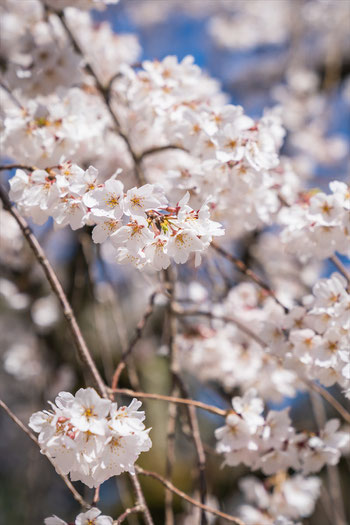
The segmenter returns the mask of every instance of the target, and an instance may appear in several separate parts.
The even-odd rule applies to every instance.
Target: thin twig
[[[172,492],[188,502],[193,505],[200,508],[205,511],[220,517],[238,525],[245,525],[243,521],[237,517],[230,515],[203,504],[189,496],[185,493],[176,487],[169,481],[157,473],[155,472],[145,470],[138,466],[135,466],[136,470],[139,474],[154,478],[162,484],[168,490]]]
[[[266,283],[241,260],[235,256],[228,252],[223,248],[218,245],[213,241],[210,246],[215,249],[218,253],[235,265],[237,269],[258,285],[272,296],[279,305],[287,312],[288,310],[279,300],[270,286]]]
[[[100,497],[100,485],[98,485],[95,489],[92,505],[96,506],[99,501]]]
[[[10,88],[7,86],[2,82],[0,82],[0,87],[7,93],[10,98],[18,108],[23,109],[23,107],[19,100],[15,97]]]
[[[108,299],[110,302],[112,307],[109,311],[112,317],[120,345],[122,355],[127,351],[128,345],[128,338],[124,313],[121,304],[121,298],[118,296],[116,288],[110,276],[105,262],[101,254],[100,245],[97,245],[97,254],[98,260],[104,274],[104,277],[109,286],[108,292]],[[133,389],[138,390],[140,389],[138,376],[135,364],[133,360],[129,359],[127,369],[129,381]],[[120,369],[118,372],[118,378],[124,367],[123,361],[118,365]],[[113,379],[113,371],[112,373],[112,381]]]
[[[166,461],[165,474],[167,479],[172,479],[175,461],[176,461],[176,450],[175,446],[176,442],[176,429],[177,409],[177,405],[175,404],[169,404],[168,409],[168,415],[166,433]],[[173,506],[173,492],[167,491],[165,495],[165,525],[175,525],[175,520]],[[175,385],[173,385],[171,393],[175,396],[178,392]]]
[[[95,344],[98,348],[104,371],[105,377],[110,379],[112,376],[114,368],[113,357],[108,338],[107,339],[108,330],[105,329],[104,315],[101,315],[100,306],[96,300],[96,283],[93,268],[94,257],[93,252],[93,245],[91,242],[91,237],[87,232],[82,232],[78,237],[78,241],[81,247],[81,251],[86,267],[86,271],[88,287],[91,294],[92,302],[92,311],[95,328],[94,332],[96,336],[94,340]]]
[[[167,287],[169,294],[168,312],[169,322],[170,344],[169,342],[171,370],[175,382],[172,389],[174,389],[176,383],[179,387],[183,399],[188,399],[190,396],[187,388],[180,374],[180,368],[178,351],[176,339],[177,333],[177,320],[173,310],[176,303],[175,296],[175,278],[170,268],[165,274],[167,281]],[[189,422],[192,434],[193,441],[197,456],[198,469],[199,473],[199,487],[200,499],[202,504],[206,504],[207,492],[206,474],[205,471],[206,459],[203,445],[200,434],[199,425],[195,408],[193,405],[188,405],[187,408]],[[207,525],[207,520],[206,515],[202,508],[200,520],[200,525]]]
[[[149,509],[146,503],[138,477],[136,473],[132,475],[129,476],[133,485],[134,490],[136,497],[137,505],[141,507],[141,511],[143,512],[144,518],[146,525],[154,525]]]
[[[59,280],[56,274],[48,260],[41,246],[26,221],[24,220],[15,207],[13,207],[4,189],[0,185],[0,197],[3,203],[4,208],[10,212],[18,224],[29,245],[37,260],[42,267],[54,293],[57,297],[61,305],[64,316],[70,329],[79,355],[82,360],[89,370],[99,391],[103,396],[107,396],[106,386],[97,368],[84,339],[72,309]]]
[[[188,416],[194,444],[197,456],[199,475],[199,491],[202,505],[206,503],[207,493],[206,470],[206,458],[203,443],[200,434],[199,424],[195,408],[193,405],[188,405],[187,409],[188,411]],[[189,399],[189,393],[187,388],[180,375],[176,375],[176,380],[178,384],[182,395],[184,399]],[[202,508],[201,517],[201,525],[207,525],[207,519],[204,511]]]
[[[348,282],[350,285],[350,273],[345,266],[341,261],[337,255],[334,255],[330,257],[330,259],[340,272],[341,272]]]
[[[130,490],[127,481],[126,477],[122,476],[117,476],[115,479],[118,490],[118,495],[121,503],[125,509],[134,507],[135,503]],[[132,513],[128,517],[127,521],[129,525],[140,525],[139,519],[136,514]]]
[[[350,424],[350,414],[334,397],[330,392],[318,384],[312,382],[308,380],[304,380],[304,382],[310,389],[314,391],[320,395],[339,413],[346,422]]]
[[[243,332],[251,338],[255,340],[260,346],[265,347],[269,346],[265,342],[248,327],[243,323],[239,320],[233,316],[224,316],[213,314],[212,312],[193,309],[194,310],[184,309],[176,302],[173,306],[173,310],[175,314],[181,317],[191,317],[200,316],[225,322],[235,324],[239,330]]]
[[[0,167],[0,171],[10,170],[15,169],[21,169],[29,171],[34,171],[35,169],[35,167],[22,165],[20,164],[9,164],[7,165],[1,165]]]
[[[165,322],[168,330],[169,344],[169,352],[168,356],[170,373],[171,386],[170,397],[178,397],[179,391],[176,382],[176,377],[180,371],[178,347],[176,343],[177,327],[177,320],[172,311],[172,305],[175,295],[175,280],[173,268],[170,267],[163,271],[164,283],[164,287],[167,292],[169,299],[167,307]],[[173,477],[174,466],[176,461],[176,422],[178,413],[176,404],[168,406],[167,434],[166,439],[167,446],[166,451],[166,471],[165,469],[166,478],[171,481]],[[169,491],[165,492],[165,525],[175,525],[175,518],[173,506],[173,493]]]
[[[71,482],[60,470],[54,463],[52,459],[48,453],[43,453],[54,467],[56,471],[63,480],[67,487],[69,489],[76,501],[78,501],[81,506],[86,508],[91,507],[83,498],[75,488]],[[36,437],[22,422],[11,410],[5,403],[5,402],[0,399],[0,405],[8,415],[21,430],[26,433],[29,438],[40,448],[39,442]]]
[[[122,524],[129,515],[135,513],[142,512],[143,510],[142,506],[140,505],[134,505],[136,506],[126,509],[113,523],[113,525],[118,525]]]
[[[142,392],[134,391],[129,389],[123,388],[109,389],[112,394],[120,394],[125,395],[131,397],[150,399],[191,406],[193,406],[223,417],[226,417],[231,410],[225,410],[196,400],[185,398],[176,397],[159,394]]]
[[[158,294],[158,289],[151,294],[151,295],[146,309],[141,319],[137,325],[135,333],[132,339],[129,344],[128,348],[123,352],[121,361],[119,363],[113,375],[112,384],[112,389],[116,389],[119,381],[120,376],[126,365],[126,362],[132,351],[137,343],[141,338],[146,325],[147,321],[152,314],[153,313],[156,295]]]
[[[117,79],[124,76],[124,74],[122,71],[118,71],[110,78],[107,85],[106,90],[110,91],[112,89],[112,85],[116,79]],[[143,67],[141,62],[137,62],[130,65],[130,67],[134,69]]]
[[[333,516],[332,522],[335,525],[346,525],[345,511],[344,508],[341,490],[339,475],[337,466],[328,464],[327,467],[328,489],[327,494],[329,501],[329,510]],[[323,402],[320,396],[318,396],[315,392],[311,391],[310,396],[311,403],[317,426],[319,431],[323,429],[326,424],[327,420],[326,414]]]
[[[131,156],[134,162],[135,168],[135,175],[140,185],[147,183],[141,168],[141,164],[138,156],[134,151],[127,135],[123,132],[118,118],[112,108],[110,98],[110,90],[102,84],[94,70],[87,60],[83,51],[80,45],[70,29],[63,12],[62,11],[54,12],[59,18],[66,33],[76,53],[83,58],[86,72],[93,77],[97,88],[103,98],[115,126],[117,132],[124,141]]]
[[[144,158],[150,155],[159,153],[170,150],[177,150],[185,152],[189,151],[185,148],[179,145],[170,144],[168,145],[160,146],[156,146],[144,151],[139,155],[138,156],[139,162],[143,162]]]

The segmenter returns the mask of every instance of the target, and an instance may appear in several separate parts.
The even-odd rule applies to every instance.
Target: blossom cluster
[[[114,176],[103,183],[99,183],[97,170],[91,166],[85,171],[74,164],[67,163],[54,169],[44,170],[35,170],[27,174],[24,170],[17,170],[15,175],[10,181],[11,188],[10,195],[25,215],[30,216],[36,223],[41,224],[51,215],[58,226],[70,225],[75,230],[86,224],[95,226],[92,233],[93,242],[103,243],[108,237],[117,249],[117,260],[131,262],[140,268],[150,266],[157,270],[168,267],[172,256],[176,263],[187,262],[190,254],[194,253],[196,265],[200,262],[201,253],[209,246],[213,236],[223,235],[224,231],[220,224],[211,220],[208,202],[204,203],[197,212],[188,206],[189,196],[188,191],[175,207],[170,207],[162,186],[147,184],[129,189],[125,194],[123,183]],[[124,226],[121,218],[127,222]]]
[[[193,322],[187,330],[177,336],[177,342],[183,358],[182,367],[204,381],[215,381],[229,391],[238,386],[243,393],[251,387],[255,388],[263,399],[279,401],[285,396],[294,397],[298,391],[305,389],[304,379],[317,380],[326,387],[339,384],[348,397],[350,390],[350,367],[349,363],[350,327],[349,309],[350,299],[346,279],[338,273],[334,273],[328,278],[321,279],[314,284],[312,295],[301,295],[300,300],[302,304],[294,305],[286,312],[274,299],[261,292],[256,285],[249,283],[242,283],[232,288],[224,301],[217,302],[207,300],[201,303],[201,311],[214,314],[210,326],[202,321]],[[254,332],[249,328],[254,325]]]
[[[271,222],[280,207],[279,194],[293,203],[300,188],[300,180],[290,162],[279,157],[279,150],[282,144],[284,135],[279,112],[275,110],[266,111],[261,119],[255,120],[247,116],[241,107],[227,104],[215,81],[206,76],[193,62],[193,57],[187,56],[179,63],[176,57],[169,56],[161,61],[143,61],[142,69],[135,71],[126,65],[123,69],[123,76],[113,85],[111,101],[116,100],[114,108],[122,127],[136,152],[172,145],[173,149],[161,152],[146,159],[145,168],[149,180],[158,182],[161,176],[165,189],[173,194],[185,190],[191,191],[191,204],[195,206],[208,195],[212,194],[213,212],[217,220],[224,221],[229,235],[236,237],[247,231]]]
[[[280,208],[280,196],[293,203],[301,186],[291,161],[278,157],[284,134],[280,116],[275,110],[266,111],[261,119],[255,120],[245,115],[241,107],[228,104],[218,84],[193,63],[193,57],[187,56],[180,62],[172,55],[160,61],[144,61],[141,68],[135,71],[131,66],[140,53],[138,43],[130,34],[114,37],[109,25],[105,23],[95,28],[88,13],[68,8],[65,18],[101,83],[106,84],[113,78],[110,88],[110,105],[135,154],[171,145],[172,149],[148,156],[142,164],[148,182],[161,183],[167,193],[179,201],[185,191],[190,191],[192,208],[198,209],[210,194],[213,218],[225,224],[227,235],[236,238],[245,232],[271,223]],[[104,176],[117,166],[131,174],[132,163],[124,141],[112,130],[113,122],[90,77],[78,66],[83,64],[70,42],[57,17],[50,15],[50,24],[43,22],[40,3],[34,17],[33,40],[31,46],[22,44],[14,55],[9,41],[7,52],[6,82],[18,93],[20,105],[6,104],[2,145],[3,150],[18,162],[43,168],[72,158],[79,164],[98,166]],[[5,12],[5,18],[26,19],[28,14],[11,5],[13,12]],[[16,43],[22,42],[23,22],[19,22]],[[52,29],[56,38],[52,42]]]
[[[350,318],[349,314],[350,302],[350,295],[347,289],[347,280],[338,273],[333,273],[330,278],[321,279],[313,286],[313,295],[304,297],[304,306],[295,306],[286,317],[283,327],[289,329],[288,342],[288,349],[291,353],[291,360],[296,368],[310,379],[318,379],[326,388],[337,383],[345,390],[346,395],[350,396],[350,358],[349,354],[350,336]],[[290,356],[286,355],[287,363]]]
[[[234,323],[229,321],[232,316],[247,327],[255,326],[256,334],[267,323],[280,314],[280,310],[273,299],[261,293],[257,286],[251,283],[245,282],[234,286],[223,301],[217,302],[207,300],[200,303],[200,310],[212,312],[214,316],[210,323],[210,328],[205,321],[199,319],[191,324],[188,330],[184,329],[182,333],[177,335],[177,343],[182,356],[181,363],[182,367],[202,381],[214,381],[218,383],[228,392],[238,387],[242,393],[254,387],[263,399],[275,401],[281,401],[285,396],[294,397],[297,391],[303,387],[295,370],[285,366],[267,352],[262,346],[258,339],[253,338]]]
[[[242,479],[239,483],[240,488],[244,493],[247,503],[240,507],[240,516],[246,525],[294,525],[296,519],[308,517],[313,513],[316,501],[320,493],[321,485],[321,480],[316,477],[304,477],[299,474],[289,476],[283,472],[267,479],[264,483],[251,475]]]
[[[123,140],[111,130],[111,120],[104,103],[84,68],[85,62],[73,46],[58,16],[52,13],[45,14],[42,2],[35,0],[20,2],[16,0],[7,0],[0,5],[1,55],[4,66],[1,71],[2,83],[12,91],[13,96],[4,96],[1,130],[1,151],[18,162],[44,168],[74,157],[75,162],[88,165],[98,161],[102,164],[125,167],[123,159],[128,157]],[[71,26],[76,40],[102,82],[108,83],[111,78],[119,73],[122,65],[135,63],[141,50],[136,37],[130,34],[114,34],[109,24],[105,23],[97,25],[90,13],[69,7],[64,14],[67,27]],[[60,2],[78,7],[90,7],[107,4],[102,1],[82,0],[78,6],[78,2]],[[55,0],[51,6],[61,8]]]
[[[121,68],[127,64],[132,65],[136,63],[141,53],[141,48],[136,36],[128,33],[116,34],[109,23],[105,22],[96,25],[88,12],[82,12],[77,9],[70,8],[66,10],[67,21],[82,49],[87,60],[102,83],[107,85],[114,76],[121,72]],[[90,44],[93,40],[93,46]]]
[[[113,525],[113,520],[111,517],[101,514],[101,512],[98,508],[94,507],[86,512],[81,513],[77,516],[75,520],[74,525]],[[65,521],[61,519],[56,516],[52,516],[45,519],[45,525],[69,525]]]
[[[339,431],[340,422],[336,419],[329,420],[318,435],[305,432],[296,432],[292,426],[287,409],[280,411],[270,410],[265,417],[263,416],[264,406],[263,401],[257,396],[255,390],[251,389],[242,397],[235,397],[232,401],[233,410],[226,418],[226,424],[215,431],[217,441],[217,452],[224,455],[226,465],[235,466],[242,463],[254,470],[261,469],[264,474],[270,475],[289,468],[299,471],[304,475],[320,471],[324,465],[336,465],[341,457],[341,451],[349,446],[350,436],[345,432]]]
[[[79,389],[74,397],[70,392],[60,392],[55,400],[55,404],[50,403],[52,410],[36,412],[31,416],[29,425],[34,431],[39,433],[38,440],[42,453],[47,454],[52,458],[57,469],[65,475],[69,474],[72,481],[80,480],[89,487],[96,487],[111,477],[126,471],[134,474],[134,464],[141,452],[147,451],[151,448],[152,444],[148,434],[150,429],[146,430],[143,422],[146,414],[138,410],[142,404],[134,398],[129,406],[121,406],[99,396],[93,388]]]
[[[44,102],[34,99],[27,102],[24,107],[12,107],[6,108],[4,123],[4,128],[1,139],[1,146],[8,156],[25,165],[33,165],[40,168],[46,168],[59,163],[62,158],[75,158],[77,163],[85,161],[89,147],[99,147],[99,138],[108,122],[108,116],[104,107],[96,103],[95,98],[77,88],[72,88],[60,97],[56,95],[51,96],[49,101]]]
[[[334,180],[329,186],[332,193],[328,195],[322,192],[311,193],[303,195],[297,203],[282,210],[279,217],[281,222],[285,225],[281,237],[287,248],[304,259],[315,257],[322,259],[332,256],[337,252],[350,257],[350,190],[348,184]]]

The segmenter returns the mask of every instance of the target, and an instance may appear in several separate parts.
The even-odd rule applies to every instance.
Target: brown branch
[[[128,336],[124,313],[121,304],[121,300],[118,294],[115,286],[109,274],[104,260],[101,254],[100,245],[97,245],[97,257],[103,272],[105,281],[109,284],[109,289],[108,300],[111,304],[110,313],[116,329],[116,334],[119,340],[122,355],[127,351],[128,345]],[[127,370],[129,381],[133,389],[138,390],[139,389],[139,381],[135,363],[130,359],[128,362]],[[124,367],[124,363],[121,361],[114,371],[115,374],[119,366],[120,368],[117,378],[119,382],[119,377]],[[113,371],[111,380],[113,380]]]
[[[173,311],[175,300],[175,280],[174,271],[170,268],[164,272],[165,280],[165,284],[169,294],[168,310],[169,322],[169,332],[170,338],[169,347],[170,367],[173,378],[173,393],[176,388],[176,383],[179,387],[183,399],[188,399],[190,396],[187,388],[180,374],[179,354],[176,340],[177,332],[177,319]],[[199,476],[199,487],[200,499],[202,504],[206,504],[207,492],[206,474],[205,471],[206,459],[203,444],[201,439],[196,411],[193,405],[187,405],[188,418],[192,434],[193,441],[197,457]],[[202,509],[200,521],[201,525],[207,525],[207,520],[205,512]]]
[[[177,150],[189,153],[187,149],[179,145],[171,144],[168,145],[160,146],[156,146],[144,151],[138,156],[139,162],[143,161],[145,157],[155,154],[170,150]]]
[[[98,485],[95,489],[92,505],[95,506],[96,506],[100,499],[100,485]]]
[[[217,415],[225,417],[233,410],[226,410],[195,400],[186,398],[182,398],[170,396],[159,394],[142,392],[134,391],[129,389],[121,388],[109,389],[112,394],[120,394],[125,395],[131,397],[150,399],[185,405],[192,406],[202,409]]]
[[[238,319],[232,316],[223,316],[214,314],[211,312],[193,309],[194,310],[186,310],[181,307],[177,302],[173,306],[173,310],[175,314],[181,317],[190,317],[201,316],[229,323],[235,324],[239,330],[243,332],[248,336],[253,339],[261,346],[265,348],[269,346],[266,343],[248,327]]]
[[[130,342],[128,347],[122,354],[122,358],[117,367],[113,375],[112,382],[112,389],[116,389],[119,381],[120,376],[126,365],[126,361],[130,355],[138,341],[140,340],[143,334],[147,321],[152,314],[153,313],[156,295],[158,294],[158,289],[151,294],[149,300],[148,305],[141,319],[137,325],[136,330],[134,336]]]
[[[350,283],[350,273],[345,266],[338,257],[337,255],[334,255],[330,257],[330,259],[337,268],[343,275],[346,279],[349,285]]]
[[[126,509],[113,523],[113,525],[118,525],[122,524],[125,520],[130,514],[135,513],[142,512],[143,510],[142,506],[140,505],[134,505],[136,506]]]
[[[172,304],[174,300],[175,288],[174,268],[170,267],[163,271],[164,283],[164,287],[167,293],[169,300],[167,307],[165,320],[168,331],[169,343],[169,367],[171,375],[171,389],[170,393],[171,397],[178,397],[179,390],[176,384],[176,378],[179,373],[180,368],[178,347],[176,343],[177,327],[177,320],[172,311]],[[176,404],[168,406],[167,434],[166,439],[167,443],[166,466],[165,474],[167,479],[172,480],[176,455],[175,449],[176,441],[176,422],[178,413]],[[173,493],[169,491],[165,491],[165,525],[175,525],[175,519],[173,505]]]
[[[169,404],[168,409],[168,414],[166,434],[166,461],[165,474],[167,479],[171,479],[173,475],[174,466],[176,459],[175,442],[176,444],[176,429],[177,409],[177,405],[175,404]],[[165,495],[165,525],[175,525],[175,520],[173,506],[173,492],[167,491]],[[170,393],[175,396],[178,392],[174,384]]]
[[[2,82],[0,82],[0,87],[7,93],[9,97],[14,103],[18,108],[23,109],[23,105],[20,102],[14,95],[9,87],[7,86]]]
[[[72,309],[59,280],[56,274],[48,260],[41,246],[27,223],[18,212],[16,208],[12,206],[4,189],[0,185],[0,197],[3,203],[4,208],[9,211],[16,221],[28,243],[36,259],[42,267],[49,282],[52,290],[58,299],[61,305],[63,313],[71,332],[79,355],[83,362],[88,368],[101,395],[107,396],[106,386],[97,368],[84,339]]]
[[[288,308],[283,305],[276,296],[274,292],[268,284],[266,283],[241,260],[235,256],[228,252],[223,248],[218,245],[213,241],[210,246],[215,249],[218,253],[235,265],[237,269],[258,285],[272,296],[279,305],[283,308],[285,312],[288,312]]]
[[[107,85],[106,90],[110,91],[115,80],[116,80],[119,78],[124,76],[124,73],[120,71],[119,71],[112,75],[112,76],[109,80]],[[143,67],[142,66],[142,62],[138,62],[131,64],[130,67],[134,69]]]
[[[334,397],[330,392],[318,384],[311,381],[305,379],[303,381],[309,388],[317,393],[325,399],[342,417],[346,422],[350,424],[350,414]]]
[[[134,490],[136,497],[137,505],[140,506],[141,510],[143,513],[144,518],[146,525],[154,525],[153,520],[152,518],[144,497],[141,486],[136,473],[132,475],[129,476],[133,485]]]
[[[43,455],[46,456],[49,461],[54,467],[56,471],[62,479],[72,494],[74,498],[81,506],[86,508],[91,507],[83,498],[75,488],[67,476],[65,476],[55,464],[49,454],[44,452]],[[29,438],[40,448],[39,443],[36,437],[22,422],[11,410],[5,403],[5,402],[0,399],[0,405],[8,415],[21,430],[26,433]]]
[[[336,525],[346,525],[345,511],[342,498],[339,475],[337,465],[327,465],[328,490],[326,491],[327,495],[328,511],[334,518],[330,521]],[[326,413],[322,399],[315,392],[311,391],[310,394],[310,399],[318,431],[322,430],[326,424],[327,420]]]
[[[207,496],[206,467],[206,458],[203,444],[201,439],[198,419],[194,405],[188,405],[188,416],[194,444],[196,450],[199,473],[199,488],[201,503],[205,504]],[[189,392],[180,375],[176,375],[176,380],[179,385],[180,390],[184,399],[189,399]],[[204,511],[202,508],[201,519],[201,524],[206,525],[207,519]]]
[[[0,167],[0,171],[16,169],[21,169],[29,171],[33,171],[37,168],[31,166],[27,166],[19,164],[10,164],[6,165],[1,165]]]
[[[118,118],[112,108],[110,98],[110,90],[103,85],[92,67],[87,60],[83,51],[80,45],[70,29],[63,12],[61,11],[54,12],[59,18],[66,33],[76,53],[83,58],[86,72],[93,77],[97,88],[101,95],[104,101],[115,126],[117,132],[124,141],[131,156],[134,162],[136,177],[140,185],[146,184],[146,182],[138,155],[134,151],[127,135],[123,132]]]
[[[162,477],[162,476],[155,472],[145,470],[140,467],[136,466],[136,469],[139,474],[147,476],[157,480],[168,490],[172,492],[191,504],[205,511],[220,517],[238,525],[245,525],[243,521],[238,518],[215,509],[199,502],[194,499],[176,487],[169,481]]]

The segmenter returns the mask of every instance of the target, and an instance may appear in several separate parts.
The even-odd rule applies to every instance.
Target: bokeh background
[[[230,102],[244,106],[246,112],[253,117],[261,116],[264,108],[280,105],[287,131],[283,153],[291,156],[310,187],[326,188],[330,179],[346,179],[349,161],[350,111],[350,3],[346,0],[121,0],[119,4],[93,14],[96,24],[108,22],[116,33],[134,33],[140,41],[140,60],[160,59],[170,54],[181,58],[193,54],[196,63],[219,81]],[[31,413],[42,408],[61,390],[74,391],[85,383],[73,346],[55,300],[25,243],[12,232],[10,223],[2,222],[0,266],[1,271],[0,290],[0,394],[22,421],[27,422]],[[108,381],[120,357],[122,347],[131,337],[144,310],[153,287],[147,276],[124,266],[118,266],[91,246],[88,230],[73,232],[69,229],[53,232],[51,224],[34,228],[59,275],[76,312],[84,334],[100,368]],[[4,525],[37,525],[54,512],[63,517],[74,517],[80,509],[48,462],[31,442],[4,414],[0,411],[0,523]],[[151,392],[168,393],[171,385],[166,356],[165,307],[158,301],[144,338],[136,346],[134,364],[141,378],[142,389]],[[225,511],[235,513],[243,498],[236,483],[246,472],[244,467],[221,469],[221,459],[215,456],[214,429],[222,423],[221,418],[199,411],[202,436],[206,446],[209,489]],[[145,467],[164,474],[166,454],[165,434],[168,405],[157,401],[144,401],[148,425],[152,427],[153,449],[139,461]],[[191,440],[188,436],[186,413],[180,409],[181,428],[177,432],[174,483],[189,494],[194,494],[195,456]],[[127,476],[105,482],[101,490],[101,506],[106,514],[117,516],[130,501],[131,488]],[[189,375],[186,379],[193,397],[208,403],[226,407],[233,392],[220,391],[217,385],[203,385]],[[145,494],[156,523],[163,524],[164,491],[156,481],[141,479]],[[292,402],[292,416],[297,429],[315,429],[315,423],[309,416],[311,409],[308,395],[301,395]],[[344,458],[339,465],[345,504],[350,517],[349,460]],[[180,269],[184,283],[196,281],[210,291],[211,283],[206,272]],[[323,503],[319,500],[313,517],[302,521],[306,525],[332,525]],[[199,521],[180,500],[174,497],[178,523],[189,525]],[[242,279],[231,267],[223,265],[226,278],[231,285]],[[250,243],[257,240],[244,238],[234,249],[248,257]],[[332,269],[327,264],[320,270],[327,276]],[[126,377],[122,376],[121,386],[129,386]],[[278,407],[286,406],[291,400],[284,400]],[[335,415],[326,407],[329,416]],[[130,523],[139,523],[135,517]]]

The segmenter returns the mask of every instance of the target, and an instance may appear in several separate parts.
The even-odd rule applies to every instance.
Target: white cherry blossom
[[[75,396],[67,392],[61,392],[56,399],[55,404],[51,403],[52,411],[37,412],[31,416],[29,425],[34,431],[39,433],[38,439],[42,453],[50,455],[55,465],[65,474],[70,474],[72,481],[80,480],[90,487],[96,487],[106,480],[125,471],[134,473],[134,464],[141,452],[149,450],[153,446],[143,422],[145,416],[144,412],[137,412],[141,405],[135,398],[128,407],[122,407],[118,409],[116,404],[107,399],[101,398],[93,388],[79,389]]]

